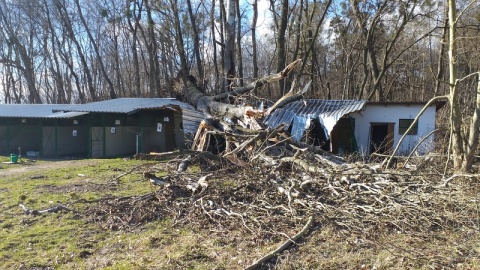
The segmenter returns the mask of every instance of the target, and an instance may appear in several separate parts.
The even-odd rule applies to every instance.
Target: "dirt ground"
[[[91,159],[77,160],[68,160],[46,159],[41,159],[36,160],[28,159],[24,159],[14,164],[8,163],[2,163],[0,171],[0,177],[5,176],[10,176],[24,173],[28,172],[32,172],[43,169],[49,169],[62,168],[74,166],[83,166],[96,163],[96,161]]]

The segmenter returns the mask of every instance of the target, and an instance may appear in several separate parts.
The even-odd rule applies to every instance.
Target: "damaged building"
[[[296,101],[276,110],[265,120],[265,124],[273,128],[284,125],[284,129],[289,131],[295,141],[302,141],[317,146],[336,154],[340,154],[356,152],[362,155],[370,155],[374,153],[384,154],[391,153],[426,103],[418,102],[368,102],[364,100],[322,100],[311,99]],[[408,154],[415,149],[418,154],[426,154],[434,149],[434,141],[435,119],[437,110],[441,108],[444,103],[439,103],[429,106],[409,132],[399,148],[398,154]]]

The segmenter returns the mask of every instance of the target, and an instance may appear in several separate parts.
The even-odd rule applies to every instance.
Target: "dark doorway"
[[[318,146],[320,146],[323,150],[328,151],[330,151],[330,141],[331,140],[327,139],[326,132],[326,130],[320,123],[318,119],[312,119],[311,125],[309,130],[306,135],[307,137],[307,143],[311,145]]]
[[[354,133],[355,122],[355,118],[340,118],[334,127],[331,133],[331,142],[332,150],[331,148],[332,153],[337,154],[344,154],[351,153],[357,151],[357,145]]]
[[[376,153],[381,154],[387,153],[392,150],[393,144],[393,137],[394,123],[371,123],[370,130],[370,154]]]

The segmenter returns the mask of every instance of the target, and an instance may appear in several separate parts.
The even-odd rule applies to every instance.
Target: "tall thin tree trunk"
[[[451,128],[451,138],[454,169],[457,170],[461,169],[464,153],[461,130],[462,120],[461,112],[458,97],[458,93],[456,87],[457,74],[456,55],[456,42],[457,44],[456,35],[456,0],[448,0],[449,40],[449,49],[448,53],[449,57],[449,83],[450,95],[449,93]]]
[[[74,44],[76,49],[85,75],[87,80],[86,84],[92,101],[97,101],[97,93],[96,93],[90,68],[86,60],[86,58],[82,48],[73,30],[72,22],[69,15],[66,7],[65,6],[65,2],[61,2],[61,0],[54,0],[56,8],[58,9],[61,19],[69,38]],[[74,73],[73,63],[68,62],[69,66]],[[71,52],[69,56],[73,56],[72,55]],[[85,97],[82,99],[86,101]],[[71,57],[70,60],[74,58]]]
[[[188,13],[189,13],[193,35],[194,47],[193,49],[194,51],[195,58],[198,74],[201,81],[202,88],[203,86],[205,78],[204,77],[203,65],[201,57],[200,48],[200,39],[197,26],[196,20],[196,16],[193,12],[192,7],[191,0],[187,0]]]
[[[289,0],[282,0],[282,6],[281,10],[279,27],[277,35],[277,72],[281,71],[285,65],[286,61],[286,33],[288,21],[289,9]],[[279,84],[282,97],[286,92],[285,88],[285,81],[280,81]]]
[[[140,71],[138,55],[137,49],[138,37],[137,35],[139,26],[139,22],[141,18],[141,14],[142,10],[141,6],[135,0],[133,4],[133,10],[129,12],[131,12],[131,16],[127,16],[127,20],[130,30],[132,34],[132,45],[131,47],[133,60],[134,74],[134,82],[133,86],[135,95],[138,97],[142,96],[141,90],[140,75]],[[131,18],[134,18],[134,23],[131,22]],[[137,7],[138,9],[138,16],[137,13]],[[128,3],[131,0],[127,0]]]
[[[226,12],[225,37],[225,46],[224,69],[224,73],[226,77],[226,86],[225,91],[229,91],[228,88],[232,84],[235,77],[236,76],[235,71],[235,39],[236,27],[235,23],[236,11],[235,5],[236,6],[235,0],[228,0],[228,4]]]
[[[469,172],[472,168],[474,158],[477,148],[479,144],[480,126],[480,72],[478,73],[477,86],[476,101],[474,114],[473,114],[470,127],[469,136],[468,143],[467,141],[465,152],[466,152],[465,157],[462,164],[462,171]]]
[[[182,33],[182,29],[180,20],[179,13],[177,6],[178,4],[177,0],[170,0],[171,7],[173,12],[174,21],[175,33],[176,31],[175,40],[176,44],[179,55],[181,67],[182,74],[184,77],[184,80],[189,73],[189,70],[186,56],[184,42]]]
[[[216,32],[215,15],[215,0],[212,0],[212,5],[210,10],[211,28],[211,32],[213,43],[213,63],[215,75],[214,82],[214,89],[218,89],[219,87],[219,77],[220,77],[217,62],[218,64],[217,55],[217,42],[215,32]]]
[[[239,85],[242,86],[244,85],[243,76],[243,65],[241,35],[241,19],[240,4],[239,0],[236,0],[236,8],[237,26],[236,37],[237,49],[238,69]]]
[[[255,80],[258,76],[258,68],[257,51],[256,30],[257,26],[258,14],[258,0],[253,0],[252,6],[253,10],[253,14],[251,30],[252,34],[251,33],[252,39],[252,57],[253,73],[253,77]],[[257,90],[256,88],[254,94],[257,95]]]
[[[80,20],[85,28],[85,30],[90,41],[92,45],[96,56],[100,65],[100,69],[109,89],[109,94],[111,99],[115,99],[116,97],[116,93],[114,87],[114,86],[107,73],[102,59],[100,55],[99,49],[97,44],[89,28],[89,26],[86,22],[82,12],[82,10],[79,3],[79,0],[75,0],[75,2]]]

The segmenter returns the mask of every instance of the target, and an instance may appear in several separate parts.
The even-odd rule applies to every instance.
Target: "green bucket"
[[[18,159],[18,156],[14,154],[11,154],[10,157],[10,161],[13,163],[17,163]]]

